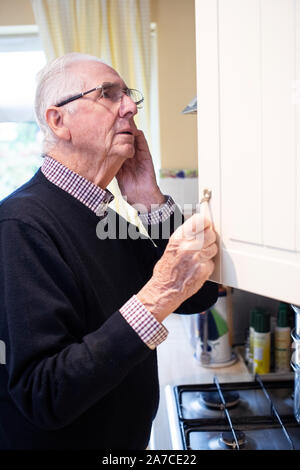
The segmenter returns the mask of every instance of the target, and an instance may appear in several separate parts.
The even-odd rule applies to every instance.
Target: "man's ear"
[[[71,137],[70,134],[69,128],[65,125],[63,117],[64,117],[64,112],[60,108],[53,106],[51,106],[47,109],[46,114],[46,120],[48,124],[48,125],[56,136],[61,139],[66,140],[70,140]]]

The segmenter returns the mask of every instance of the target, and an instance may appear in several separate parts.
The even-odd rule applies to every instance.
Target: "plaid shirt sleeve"
[[[124,318],[140,337],[145,344],[151,349],[155,349],[158,345],[166,339],[168,334],[168,330],[148,311],[134,294],[120,309],[120,312]]]
[[[163,222],[169,218],[175,210],[176,204],[171,196],[165,196],[166,200],[165,203],[161,205],[153,206],[153,210],[150,211],[152,212],[142,213],[139,212],[139,217],[143,224],[147,226],[148,225],[157,224]]]

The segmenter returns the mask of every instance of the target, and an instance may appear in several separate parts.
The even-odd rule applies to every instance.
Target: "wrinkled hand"
[[[176,230],[171,236],[165,251],[163,255],[155,266],[152,277],[137,295],[139,299],[152,314],[160,321],[171,313],[175,311],[177,307],[187,299],[197,292],[208,279],[214,270],[214,263],[212,260],[217,253],[216,236],[215,232],[211,227],[211,223],[210,219],[205,217],[201,214],[195,214]]]
[[[134,123],[135,141],[135,153],[134,157],[125,161],[116,176],[122,195],[126,196],[128,204],[142,204],[149,212],[151,204],[161,204],[164,202],[164,198],[157,184],[153,163],[147,142],[145,137],[143,131],[137,129]]]

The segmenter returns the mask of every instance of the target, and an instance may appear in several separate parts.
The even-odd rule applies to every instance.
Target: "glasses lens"
[[[122,88],[117,84],[108,83],[104,83],[101,88],[102,88],[102,97],[108,99],[113,102],[117,102],[121,100],[124,95],[124,93],[128,96],[136,103],[138,107],[141,107],[141,105],[144,99],[142,93],[135,89],[129,89],[125,90]]]
[[[135,89],[129,89],[128,92],[129,92],[128,95],[134,102],[135,103],[136,103],[140,108],[144,99],[142,93]]]
[[[112,101],[112,102],[116,102],[121,98],[122,94],[122,92],[120,86],[115,84],[109,83],[104,83],[102,86],[102,96]]]

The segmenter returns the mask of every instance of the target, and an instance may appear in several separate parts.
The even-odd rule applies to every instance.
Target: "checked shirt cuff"
[[[144,213],[139,213],[139,217],[142,222],[144,226],[155,224],[157,224],[163,222],[169,218],[175,210],[176,204],[172,198],[171,196],[165,196],[167,199],[165,203],[159,206],[157,204],[157,209],[154,204],[154,208],[155,209],[150,212]]]
[[[119,310],[124,318],[135,331],[146,345],[151,349],[155,349],[158,345],[166,339],[169,331],[149,312],[134,294]]]

